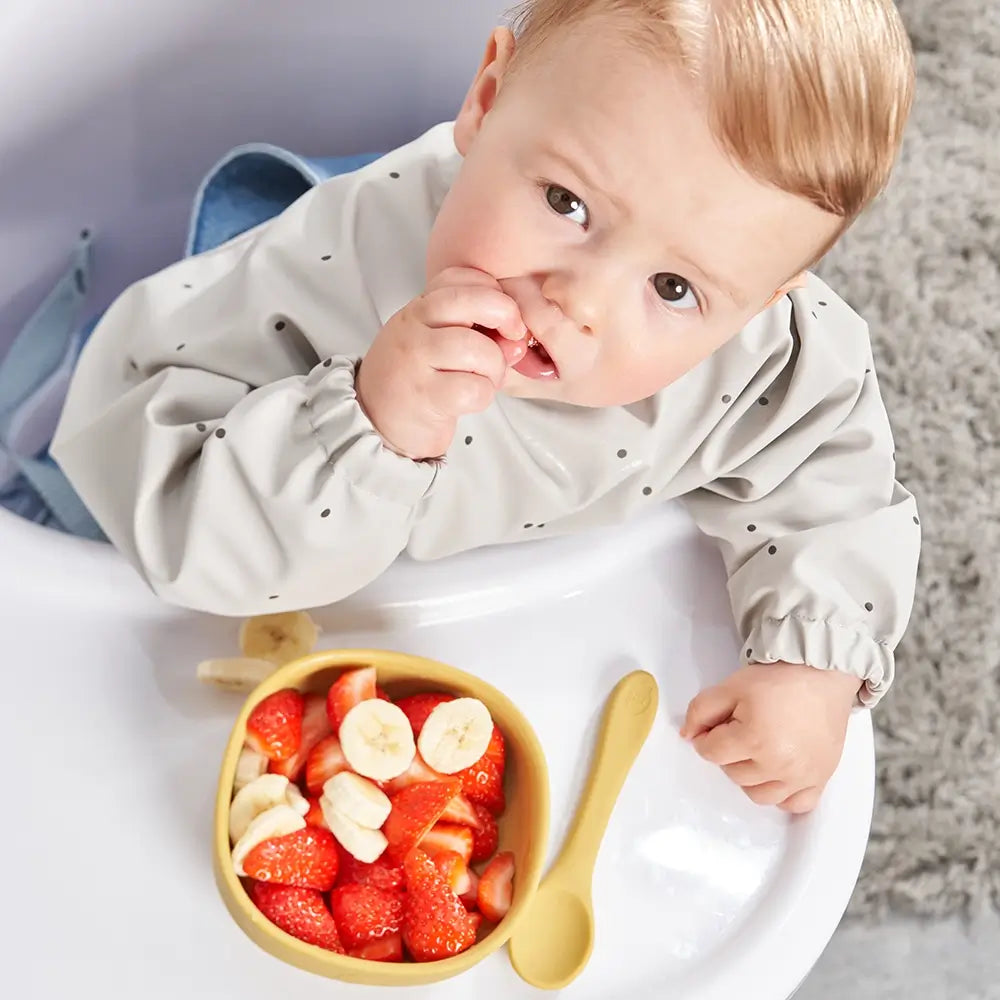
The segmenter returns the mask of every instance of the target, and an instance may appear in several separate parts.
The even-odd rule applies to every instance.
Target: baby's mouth
[[[527,347],[525,355],[513,368],[522,376],[533,379],[559,379],[558,368],[545,347],[530,333],[527,339]]]

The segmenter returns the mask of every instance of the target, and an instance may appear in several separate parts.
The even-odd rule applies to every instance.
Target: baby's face
[[[499,33],[499,55],[478,75],[456,124],[456,142],[465,159],[435,223],[428,251],[429,275],[449,266],[475,267],[496,277],[520,307],[526,326],[555,362],[557,377],[530,378],[511,370],[503,389],[509,394],[593,406],[625,405],[654,394],[709,356],[782,292],[783,283],[835,233],[840,220],[804,200],[762,184],[743,173],[717,146],[693,87],[670,67],[660,65],[603,26],[583,23],[563,38],[552,39],[513,76],[505,76],[505,33]],[[498,77],[499,98],[491,98]]]

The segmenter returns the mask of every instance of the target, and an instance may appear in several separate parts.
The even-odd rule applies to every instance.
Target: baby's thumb
[[[690,702],[683,725],[680,730],[681,738],[691,739],[729,720],[737,705],[737,698],[724,684],[705,689]]]

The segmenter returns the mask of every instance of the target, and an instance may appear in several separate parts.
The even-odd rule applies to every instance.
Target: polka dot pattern
[[[726,394],[721,397],[722,404],[729,404],[732,400],[732,395]]]
[[[390,172],[389,177],[393,179],[399,179],[400,175],[397,171],[394,171]]]
[[[652,494],[652,488],[648,486],[643,488],[642,492],[644,496],[648,496]]]
[[[224,428],[220,428],[215,431],[215,436],[220,439],[224,438],[226,436],[226,432]]]
[[[464,442],[466,446],[471,445],[473,439],[471,435],[465,437]]]
[[[777,550],[776,546],[772,545],[771,544],[768,548],[768,554],[772,555],[776,554]]]
[[[285,321],[279,320],[274,324],[274,328],[276,331],[280,331],[284,329],[286,325]]]
[[[870,602],[866,602],[864,606],[866,611],[870,612],[873,611],[873,604]]]
[[[756,531],[758,527],[754,524],[748,524],[747,527],[748,532],[752,533]]]
[[[623,459],[627,457],[627,449],[619,449],[617,452],[617,456],[619,459]]]
[[[331,509],[325,508],[320,514],[321,518],[328,518],[331,513]]]
[[[205,432],[207,428],[204,423],[200,422],[196,424],[196,429],[200,432]]]

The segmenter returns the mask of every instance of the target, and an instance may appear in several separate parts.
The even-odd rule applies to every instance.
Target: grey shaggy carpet
[[[919,586],[910,628],[899,650],[897,683],[875,713],[879,780],[870,849],[847,917],[876,919],[891,911],[919,916],[970,915],[1000,903],[1000,577],[996,566],[1000,545],[1000,95],[1000,0],[897,0],[917,52],[918,94],[903,155],[889,190],[818,269],[871,324],[880,383],[895,432],[899,478],[918,496],[924,535]]]

